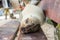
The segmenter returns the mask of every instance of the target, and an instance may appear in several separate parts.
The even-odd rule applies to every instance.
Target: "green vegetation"
[[[58,24],[57,27],[57,31],[58,39],[60,40],[60,24]]]

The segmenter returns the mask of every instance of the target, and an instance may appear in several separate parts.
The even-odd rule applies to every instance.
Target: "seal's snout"
[[[21,32],[24,33],[31,33],[39,31],[40,27],[40,24],[33,24],[35,25],[31,24],[33,25],[28,25],[25,27],[21,27]]]
[[[22,27],[21,29],[21,33],[27,33],[26,29]]]
[[[25,28],[21,28],[21,29],[24,33],[25,29]]]

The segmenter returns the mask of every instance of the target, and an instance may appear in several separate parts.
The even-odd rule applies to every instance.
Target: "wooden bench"
[[[19,27],[19,22],[17,21],[11,21],[5,24],[0,27],[0,40],[14,40],[15,37]]]

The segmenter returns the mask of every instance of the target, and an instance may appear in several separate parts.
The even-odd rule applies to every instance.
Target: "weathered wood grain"
[[[0,40],[13,40],[17,31],[19,26],[19,22],[17,21],[11,21],[5,24],[0,27]]]

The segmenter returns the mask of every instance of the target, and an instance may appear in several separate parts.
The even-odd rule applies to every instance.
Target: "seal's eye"
[[[21,29],[24,33],[25,29],[25,28],[21,28]]]
[[[30,24],[34,23],[33,22],[32,18],[27,18],[25,21],[25,23],[30,25]]]

